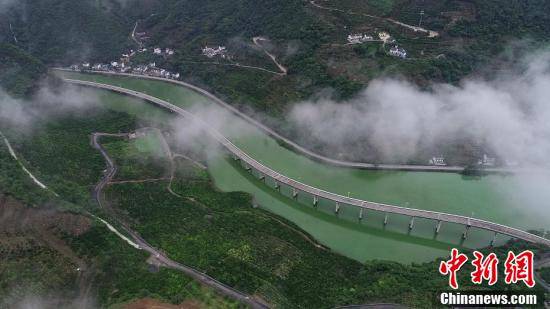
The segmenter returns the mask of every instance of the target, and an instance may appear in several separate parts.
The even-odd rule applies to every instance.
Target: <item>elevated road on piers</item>
[[[284,184],[292,188],[295,193],[302,192],[312,195],[314,203],[321,198],[334,202],[336,206],[335,210],[337,213],[341,205],[349,205],[357,207],[361,210],[370,210],[406,216],[411,217],[410,229],[415,218],[431,219],[437,222],[437,232],[442,221],[466,226],[466,230],[472,227],[491,231],[530,242],[550,246],[550,240],[518,229],[492,222],[474,218],[440,212],[409,208],[367,201],[340,195],[310,186],[290,178],[271,169],[252,158],[217,131],[213,129],[193,114],[179,107],[161,99],[139,92],[111,85],[71,79],[65,79],[65,81],[74,84],[105,89],[132,96],[148,101],[186,118],[203,129],[228,150],[235,158],[240,160],[247,168],[256,170],[263,177],[270,177],[278,184]]]

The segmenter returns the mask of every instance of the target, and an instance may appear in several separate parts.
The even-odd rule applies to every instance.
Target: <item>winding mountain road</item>
[[[254,298],[220,282],[204,273],[200,271],[172,260],[165,255],[162,251],[153,247],[140,236],[124,222],[117,218],[116,214],[107,202],[105,202],[102,194],[103,190],[113,178],[117,171],[116,165],[99,142],[100,136],[115,136],[122,137],[127,135],[125,134],[93,133],[91,137],[91,145],[100,152],[107,163],[107,167],[102,178],[97,184],[93,190],[93,195],[100,207],[106,210],[117,221],[127,234],[132,238],[136,248],[143,250],[151,254],[163,266],[180,271],[201,283],[214,289],[223,295],[237,300],[253,308],[258,309],[270,308],[268,305]]]
[[[238,64],[240,63],[223,63],[212,61],[191,61],[183,60],[180,62],[185,63],[198,64],[205,65],[209,65],[228,66],[237,67],[246,69],[250,69],[257,70],[276,75],[282,75],[284,74],[274,71],[265,68],[253,66]]]
[[[14,40],[14,42],[17,46],[18,42],[18,40],[14,32],[11,22],[9,24],[9,28],[11,33]]]
[[[142,42],[141,42],[135,37],[135,33],[138,26],[138,22],[136,21],[135,25],[131,34],[131,37],[133,41],[137,44],[140,49],[142,48]]]
[[[360,13],[334,8],[323,6],[319,4],[314,0],[310,0],[309,3],[313,6],[317,8],[325,10],[332,11],[353,15],[363,16],[375,19],[386,21],[397,25],[403,27],[407,28],[416,32],[422,32],[427,34],[429,38],[439,37],[439,32],[427,29],[417,26],[410,25],[396,20],[391,18],[386,18],[374,15],[364,13]]]
[[[4,135],[1,131],[0,134],[0,138],[2,138],[9,152],[12,157],[19,165],[22,169],[33,181],[33,182],[41,188],[46,190],[50,190],[54,195],[58,196],[57,193],[56,193],[51,190],[28,170],[18,157],[11,145],[9,141]]]
[[[254,44],[263,50],[264,52],[272,61],[279,69],[281,71],[280,75],[286,75],[288,71],[288,69],[278,62],[275,55],[271,54],[268,50],[261,45],[260,41],[268,41],[268,39],[263,37],[254,37],[252,40]]]

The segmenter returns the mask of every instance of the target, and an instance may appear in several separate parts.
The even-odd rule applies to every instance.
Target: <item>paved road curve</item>
[[[259,309],[269,308],[269,306],[256,300],[250,296],[240,292],[193,268],[184,265],[174,261],[169,258],[162,252],[153,247],[121,220],[116,220],[128,234],[129,234],[142,250],[146,251],[153,255],[163,266],[181,271],[201,283],[213,288],[224,295],[240,301],[248,305],[252,308]],[[108,211],[113,218],[117,218],[113,210],[109,207],[108,203],[103,202],[102,190],[110,182],[117,172],[117,167],[101,145],[98,140],[102,136],[115,136],[122,137],[127,135],[124,134],[93,133],[91,142],[93,147],[99,151],[105,159],[107,164],[107,168],[102,178],[93,190],[93,195],[100,207]]]
[[[163,100],[148,95],[143,93],[115,86],[80,80],[65,79],[67,82],[79,85],[88,86],[110,90],[139,98],[160,106],[172,112],[184,117],[203,129],[222,145],[236,158],[240,159],[246,166],[254,169],[264,176],[272,178],[278,183],[285,184],[300,192],[304,192],[312,195],[314,199],[321,198],[335,202],[337,210],[340,204],[354,206],[364,210],[371,210],[408,216],[414,218],[422,218],[434,220],[439,223],[442,222],[447,222],[483,229],[510,236],[514,238],[522,239],[529,242],[550,246],[550,240],[521,230],[496,223],[464,216],[433,211],[409,208],[367,201],[340,195],[310,186],[285,176],[265,166],[248,155],[232,143],[220,133],[213,129],[200,119],[195,116],[191,113],[181,108]]]

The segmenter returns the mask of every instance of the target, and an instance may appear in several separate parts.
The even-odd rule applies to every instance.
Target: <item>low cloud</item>
[[[45,120],[58,117],[70,115],[79,115],[92,110],[98,106],[98,101],[97,93],[92,90],[65,84],[53,88],[44,84],[31,99],[15,99],[0,88],[0,123],[8,126],[13,127],[22,132],[32,129],[38,119]]]
[[[113,2],[115,2],[119,4],[124,8],[125,8],[129,5],[131,5],[135,3],[136,1],[140,1],[138,0],[113,0]],[[141,2],[147,2],[142,0],[141,0]]]
[[[293,56],[298,53],[300,49],[300,45],[301,45],[299,41],[293,40],[294,41],[289,41],[286,46],[284,57],[287,58]]]
[[[11,295],[7,297],[6,302],[11,308],[22,309],[41,309],[68,308],[91,309],[99,308],[96,303],[95,299],[87,297],[78,297],[74,299],[67,298],[65,295],[54,295],[42,296],[29,294],[20,298],[15,295]]]
[[[500,157],[506,160],[535,165],[549,165],[550,137],[550,53],[544,52],[526,58],[518,72],[497,77],[492,80],[470,79],[457,86],[442,84],[433,85],[430,90],[422,90],[408,82],[392,79],[375,80],[353,100],[340,103],[325,99],[296,104],[287,116],[299,130],[301,136],[312,136],[326,147],[346,153],[358,153],[376,150],[382,157],[403,162],[413,157],[423,148],[437,149],[442,144],[450,140],[465,139],[486,145]]]
[[[235,116],[229,112],[216,106],[205,104],[197,104],[187,110],[195,116],[194,118],[184,117],[177,117],[171,124],[171,131],[175,133],[174,140],[182,149],[192,149],[196,150],[201,147],[207,155],[219,155],[219,151],[220,144],[212,138],[209,129],[218,132],[225,137],[231,140],[242,138],[254,134],[250,126],[246,125],[242,122],[234,122]]]
[[[6,11],[12,7],[16,2],[17,4],[17,0],[0,0],[0,14],[4,13]]]
[[[20,100],[14,99],[1,89],[0,90],[0,122],[4,123],[15,124],[27,125],[31,122],[33,115],[32,115],[24,109],[25,104]]]

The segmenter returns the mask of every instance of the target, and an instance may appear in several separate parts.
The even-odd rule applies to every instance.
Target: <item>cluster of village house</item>
[[[348,44],[361,44],[367,42],[378,41],[382,41],[386,46],[386,44],[390,46],[389,55],[397,57],[404,59],[407,57],[407,51],[404,49],[399,47],[396,42],[391,36],[388,32],[383,31],[378,33],[379,40],[375,40],[373,36],[368,35],[360,33],[356,34],[349,34],[347,38]]]
[[[146,48],[141,48],[136,51],[132,50],[128,53],[124,53],[118,61],[112,61],[107,64],[96,64],[92,65],[87,62],[85,62],[79,65],[73,65],[70,67],[74,70],[85,70],[128,73],[175,79],[179,79],[181,74],[168,71],[168,70],[157,67],[155,61],[147,64],[130,65],[132,57],[139,53],[144,53],[150,51]],[[153,54],[166,57],[174,55],[174,50],[167,48],[155,48],[151,50]]]
[[[225,46],[219,46],[216,48],[205,46],[202,50],[202,54],[208,58],[212,58],[218,56],[224,59],[228,59],[229,55],[227,54],[227,50]]]
[[[478,161],[478,165],[488,167],[492,167],[496,165],[496,158],[492,157],[490,157],[486,154],[484,154],[482,158]],[[439,157],[434,156],[429,160],[429,164],[431,165],[440,166],[446,166],[447,164],[443,156],[439,156]],[[511,164],[507,162],[507,165],[513,165]]]
[[[148,64],[137,64],[131,65],[131,61],[132,57],[139,53],[151,52],[155,55],[159,56],[168,57],[174,55],[174,50],[167,48],[161,48],[157,47],[152,49],[145,48],[141,48],[137,50],[132,50],[128,53],[124,53],[118,61],[112,61],[106,64],[95,64],[93,65],[87,62],[77,65],[72,65],[71,68],[75,70],[107,71],[145,75],[173,79],[179,79],[181,74],[168,71],[168,70],[157,67],[155,61]],[[202,50],[203,55],[209,58],[220,57],[224,59],[230,59],[230,57],[225,46],[219,46],[215,48],[205,46]]]

